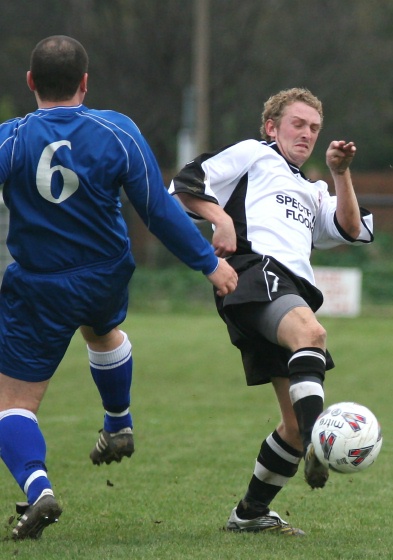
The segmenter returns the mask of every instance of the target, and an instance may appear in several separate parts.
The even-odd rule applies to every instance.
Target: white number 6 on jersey
[[[51,166],[51,162],[54,154],[60,147],[65,146],[71,150],[71,142],[64,140],[63,140],[49,144],[43,151],[38,164],[36,176],[36,180],[37,188],[42,197],[50,202],[58,204],[62,202],[72,195],[79,188],[79,181],[78,177],[74,171],[59,165]],[[63,178],[63,188],[58,198],[55,198],[52,194],[51,185],[52,177],[55,172],[60,172]]]

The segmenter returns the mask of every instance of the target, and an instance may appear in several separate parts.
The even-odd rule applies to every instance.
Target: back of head
[[[42,100],[49,101],[63,101],[71,99],[75,94],[82,79],[88,68],[88,56],[83,46],[73,38],[61,35],[56,35],[44,39],[38,43],[31,54],[30,69],[35,85],[37,93]]]
[[[321,101],[306,88],[293,88],[291,89],[283,90],[272,96],[265,102],[262,117],[262,125],[260,129],[262,138],[270,141],[270,137],[266,134],[265,127],[266,121],[270,119],[274,121],[275,125],[279,126],[285,107],[295,102],[302,102],[316,110],[319,114],[321,118],[321,128],[323,121],[323,111]]]

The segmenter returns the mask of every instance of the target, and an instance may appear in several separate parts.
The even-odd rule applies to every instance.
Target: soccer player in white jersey
[[[232,511],[226,529],[236,531],[273,531],[284,534],[303,535],[303,531],[289,526],[276,512],[270,510],[270,504],[281,489],[296,474],[301,458],[305,459],[305,479],[312,489],[323,487],[328,479],[328,471],[317,461],[311,442],[311,431],[316,418],[323,409],[325,370],[335,366],[326,348],[326,332],[314,315],[324,300],[321,292],[316,288],[310,258],[312,248],[325,249],[341,244],[367,243],[373,240],[371,215],[359,207],[353,188],[349,167],[356,151],[354,143],[342,140],[331,142],[326,153],[326,162],[335,185],[335,195],[329,195],[327,184],[323,181],[309,182],[300,169],[310,156],[322,126],[323,114],[321,102],[305,88],[294,88],[274,94],[264,105],[261,132],[264,141],[246,140],[194,159],[179,172],[171,183],[170,192],[179,198],[187,212],[196,220],[205,219],[214,225],[213,242],[217,254],[228,259],[239,275],[238,286],[234,292],[225,296],[216,295],[217,308],[227,327],[232,343],[240,349],[247,382],[250,386],[272,382],[281,412],[281,421],[277,427],[262,443],[246,495]]]
[[[53,493],[45,464],[46,444],[38,425],[36,414],[49,382],[65,353],[73,334],[79,327],[86,342],[91,372],[105,410],[103,430],[90,456],[93,464],[110,463],[132,455],[134,450],[132,417],[129,410],[132,373],[132,348],[127,335],[118,328],[127,315],[128,285],[135,267],[125,223],[120,211],[120,192],[121,186],[147,227],[185,264],[204,273],[223,296],[236,287],[237,274],[225,260],[215,255],[212,247],[165,189],[157,163],[146,141],[132,120],[118,112],[88,109],[83,103],[87,89],[88,56],[80,43],[67,36],[55,36],[42,40],[33,50],[26,82],[37,98],[38,110],[22,118],[17,118],[0,125],[0,186],[11,217],[7,244],[14,261],[5,272],[0,295],[0,449],[2,459],[28,500],[17,505],[19,521],[13,529],[14,539],[38,538],[46,526],[57,521],[62,510]]]

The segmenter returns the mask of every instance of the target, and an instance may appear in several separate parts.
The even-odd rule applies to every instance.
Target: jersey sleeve
[[[127,196],[137,212],[149,230],[177,257],[192,269],[199,270],[208,275],[215,271],[218,265],[218,260],[211,245],[186,214],[175,199],[168,192],[163,183],[161,173],[155,158],[142,134],[130,147],[130,164],[123,182],[123,186]]]
[[[371,243],[374,239],[373,232],[373,215],[366,209],[360,207],[361,219],[361,230],[359,236],[355,239],[351,238],[340,226],[337,220],[336,214],[337,200],[337,196],[330,196],[328,192],[325,192],[322,197],[321,205],[316,218],[313,234],[313,246],[318,249],[329,249],[342,244],[350,244],[359,245],[367,243]]]
[[[168,192],[173,195],[181,193],[186,193],[210,202],[218,204],[224,208],[226,204],[242,176],[246,174],[257,157],[260,157],[260,151],[264,149],[259,141],[253,140],[247,140],[224,147],[214,152],[202,154],[187,164],[183,168],[173,179]],[[184,207],[190,216],[196,221],[200,218]]]
[[[169,194],[175,196],[180,193],[190,194],[194,196],[213,203],[218,204],[218,201],[214,194],[205,182],[206,175],[202,164],[205,159],[209,157],[208,153],[196,158],[186,165],[174,178],[171,182],[168,190]],[[194,212],[191,211],[181,200],[177,198],[177,201],[183,210],[195,224],[200,224],[206,221],[200,216]]]
[[[4,184],[10,172],[11,168],[12,153],[14,142],[14,136],[15,126],[20,119],[15,119],[6,122],[0,126],[0,187]]]

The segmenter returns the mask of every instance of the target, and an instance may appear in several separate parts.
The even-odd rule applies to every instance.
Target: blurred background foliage
[[[214,148],[249,137],[259,138],[260,113],[265,99],[280,89],[297,86],[307,87],[324,102],[325,124],[312,163],[323,167],[326,147],[332,138],[349,138],[357,143],[359,154],[353,165],[356,170],[389,169],[393,159],[393,2],[389,0],[256,0],[101,0],[0,0],[0,32],[2,39],[0,54],[0,120],[35,109],[34,98],[25,86],[25,73],[28,68],[31,50],[40,39],[53,34],[72,35],[83,43],[90,56],[90,85],[86,103],[94,108],[112,108],[128,114],[135,120],[150,143],[163,170],[176,167],[178,133],[184,124],[184,98],[194,79],[197,12],[202,3],[208,7],[203,29],[207,42],[209,121],[208,148]]]
[[[264,101],[278,90],[296,86],[307,87],[322,100],[325,114],[324,128],[306,172],[326,175],[325,152],[331,139],[355,140],[358,151],[352,167],[354,174],[381,173],[388,176],[388,184],[383,193],[392,193],[389,179],[393,162],[393,1],[387,0],[224,0],[0,0],[0,32],[2,39],[0,54],[0,121],[35,110],[35,101],[24,82],[32,49],[39,40],[53,34],[72,35],[85,46],[90,56],[88,106],[100,109],[109,108],[125,113],[135,120],[155,153],[167,184],[183,161],[178,161],[182,131],[201,126],[194,104],[200,94],[198,72],[204,70],[204,148],[213,149],[247,138],[259,138],[260,116]],[[314,255],[314,263],[361,267],[364,273],[364,284],[368,297],[381,303],[393,301],[393,285],[391,200],[389,198],[383,223],[376,223],[376,242],[368,248],[340,249]],[[177,265],[176,259],[152,241],[126,204],[125,211],[134,241],[134,247],[142,268],[136,277],[133,301],[147,303],[146,290],[150,283],[148,270],[160,268],[161,290],[152,276],[158,301],[164,301],[163,293],[173,289],[175,275],[183,278],[178,300],[182,301],[193,292],[198,295],[200,283],[204,284],[202,302],[210,288],[208,283],[189,270],[166,275],[163,270]]]

